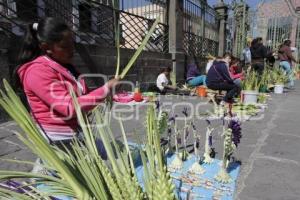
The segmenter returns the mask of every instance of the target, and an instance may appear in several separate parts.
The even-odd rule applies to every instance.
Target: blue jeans
[[[202,85],[206,85],[206,76],[204,75],[200,75],[202,76],[198,76],[188,81],[188,84],[195,87],[196,86]]]
[[[233,81],[235,85],[236,85],[240,88],[242,88],[242,80],[238,78]]]
[[[287,75],[288,75],[289,79],[289,86],[292,86],[293,88],[294,84],[293,73],[291,66],[291,64],[287,61],[281,61],[280,63],[280,67],[281,67],[285,70]]]

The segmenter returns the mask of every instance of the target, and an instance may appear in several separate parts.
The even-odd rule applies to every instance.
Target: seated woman
[[[173,92],[177,90],[177,88],[171,85],[170,76],[171,71],[172,73],[172,68],[168,66],[168,67],[163,68],[158,76],[156,81],[156,85],[158,89],[161,94],[166,94],[168,92]]]
[[[205,69],[206,74],[207,74],[210,68],[213,64],[213,63],[216,59],[216,57],[214,57],[209,54],[209,55],[205,57],[207,58],[206,71]]]
[[[236,58],[233,58],[229,69],[230,75],[233,80],[234,83],[241,88],[242,88],[242,81],[244,78],[244,73],[242,72],[240,72],[240,66],[239,68],[240,60]]]
[[[201,75],[201,74],[196,64],[194,63],[192,63],[188,65],[187,77],[186,82],[191,86],[195,87],[201,85],[206,85],[205,79],[206,81],[206,77],[205,75]]]
[[[234,96],[238,95],[240,91],[240,87],[235,84],[234,85],[234,80],[230,76],[228,67],[230,62],[231,62],[231,54],[226,53],[223,58],[224,59],[217,60],[213,63],[212,67],[209,70],[207,76],[206,83],[208,88],[214,90],[223,90],[227,91],[227,92],[223,100],[228,103],[234,102],[233,101]]]

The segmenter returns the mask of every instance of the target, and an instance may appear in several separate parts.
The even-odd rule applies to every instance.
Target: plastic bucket
[[[201,97],[206,97],[207,96],[207,92],[206,87],[200,86],[198,87],[197,88],[197,95]]]
[[[274,93],[277,94],[282,94],[284,89],[284,85],[275,85],[274,89]]]
[[[242,91],[242,102],[245,104],[255,104],[257,103],[258,95],[259,94],[258,91],[253,91],[245,90],[247,91]]]

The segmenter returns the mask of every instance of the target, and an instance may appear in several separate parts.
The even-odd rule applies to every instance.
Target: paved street
[[[260,116],[261,120],[252,120],[243,123],[243,138],[235,157],[242,162],[242,164],[236,190],[235,199],[240,200],[295,200],[299,199],[300,193],[300,135],[299,127],[300,121],[300,114],[299,110],[300,104],[300,82],[296,82],[296,89],[282,95],[273,95],[269,103],[268,109]],[[0,130],[0,158],[11,158],[27,160],[34,160],[35,156],[30,153],[24,145],[19,142],[15,135],[18,130],[17,126],[12,122],[1,123]],[[137,121],[135,120],[124,122],[128,135],[131,140],[136,140],[133,133],[136,132],[142,136],[144,134],[143,130],[144,116],[145,108],[140,108],[140,116]],[[13,164],[1,161],[0,165],[0,169],[21,170],[30,170],[30,166],[26,166],[18,164]],[[165,97],[162,102],[171,102],[175,103],[187,101],[194,105],[199,102],[199,98],[192,98],[188,99],[184,97],[173,98],[169,99]],[[222,143],[220,135],[216,134],[214,137],[214,143],[217,153],[217,157],[221,157]],[[196,122],[197,126],[204,136],[205,127],[203,121]],[[116,123],[114,121],[113,126],[114,133],[119,137],[120,133]],[[212,106],[209,104],[204,106],[200,109],[207,109]],[[176,112],[180,113],[181,108],[178,107]],[[214,123],[215,127],[219,122]]]

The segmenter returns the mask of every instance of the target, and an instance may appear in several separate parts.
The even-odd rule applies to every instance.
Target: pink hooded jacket
[[[21,66],[18,71],[19,77],[31,109],[31,113],[34,118],[42,128],[46,134],[50,134],[73,135],[78,128],[78,123],[72,99],[69,93],[69,88],[72,87],[78,97],[78,101],[83,111],[89,111],[105,98],[109,92],[109,89],[106,84],[99,88],[89,92],[84,80],[80,80],[80,85],[67,69],[62,66],[48,57],[46,56],[40,56],[34,60]]]

